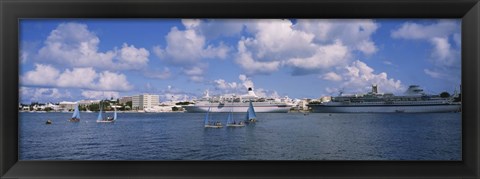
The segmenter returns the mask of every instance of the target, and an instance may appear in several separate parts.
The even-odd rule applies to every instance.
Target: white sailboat
[[[115,109],[114,107],[114,115],[115,116],[111,117],[110,116],[105,118],[102,116],[103,108],[102,102],[100,102],[100,111],[96,121],[98,123],[111,123],[116,121],[117,117],[116,107]]]
[[[233,118],[233,112],[231,111],[228,116],[227,119],[227,121],[226,126],[229,127],[244,127],[245,125],[246,124],[242,121],[236,122]]]
[[[221,128],[223,127],[221,123],[219,122],[215,122],[213,123],[209,122],[210,118],[209,120],[210,115],[209,117],[210,108],[209,108],[206,114],[204,121],[204,127],[207,128]]]
[[[257,121],[256,118],[256,114],[253,106],[251,100],[249,106],[246,117],[246,121],[244,122],[252,122],[252,123]]]
[[[78,106],[78,103],[75,107],[74,112],[72,116],[69,120],[71,122],[79,122],[80,120],[80,114]]]

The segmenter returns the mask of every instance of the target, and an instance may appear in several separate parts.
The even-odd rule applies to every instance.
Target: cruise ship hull
[[[245,103],[245,105],[237,105],[233,106],[223,105],[211,105],[193,106],[195,105],[187,106],[183,106],[183,107],[187,112],[194,113],[206,113],[210,107],[210,112],[240,112],[244,113],[247,112],[248,108],[248,103]],[[256,113],[286,113],[290,110],[291,106],[289,105],[279,105],[259,106],[255,106],[254,104],[254,109]]]
[[[308,106],[311,107],[311,112],[318,113],[395,113],[395,112],[399,113],[403,112],[408,113],[432,113],[453,112],[458,112],[462,109],[460,104],[449,104],[427,105],[344,105],[342,106],[332,105],[316,104]]]

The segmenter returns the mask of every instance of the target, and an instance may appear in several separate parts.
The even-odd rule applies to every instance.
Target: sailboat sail
[[[204,122],[205,126],[206,125],[210,124],[208,123],[209,117],[209,113],[210,109],[209,107],[205,117]]]
[[[75,107],[74,112],[72,116],[72,118],[80,119],[80,114],[78,106],[78,103]]]
[[[110,116],[106,118],[103,118],[102,113],[106,112],[104,111],[103,110],[103,106],[101,102],[100,104],[100,110],[97,118],[97,122],[100,123],[110,123],[114,122],[117,118],[117,112],[115,106],[114,109],[114,114],[113,118]]]
[[[97,118],[97,121],[99,121],[103,120],[102,113],[103,109],[102,111],[103,105],[102,107],[101,101],[99,105],[100,110]]]
[[[233,123],[232,114],[233,113],[229,113],[228,117],[227,118],[227,124],[232,124]]]
[[[116,120],[117,118],[117,112],[115,107],[114,110],[114,115],[113,120]]]
[[[247,113],[246,118],[247,120],[256,119],[256,115],[254,110],[252,102],[250,101],[249,107]]]

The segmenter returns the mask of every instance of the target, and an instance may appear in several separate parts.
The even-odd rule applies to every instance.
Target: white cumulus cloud
[[[372,41],[371,36],[380,26],[372,20],[368,19],[299,19],[296,24],[294,28],[305,32],[315,34],[315,42],[326,43],[331,43],[335,41],[340,40],[344,44],[352,49],[358,50],[362,52],[367,55],[373,54],[378,50],[374,42]]]
[[[232,53],[234,62],[242,68],[246,74],[252,75],[257,74],[269,74],[277,71],[285,67],[293,69],[292,73],[298,75],[313,73],[323,73],[332,66],[342,66],[348,64],[351,60],[353,50],[368,55],[374,54],[378,49],[371,37],[380,26],[372,20],[344,20],[340,19],[330,20],[318,20],[301,19],[294,21],[286,19],[238,20],[213,20],[183,19],[182,23],[185,29],[175,27],[171,28],[169,33],[165,36],[166,42],[164,46],[157,45],[152,48],[153,53],[158,57],[171,65],[179,66],[190,79],[203,79],[203,74],[192,74],[195,66],[201,65],[202,71],[206,71],[209,63],[206,59],[228,59],[231,48],[215,40],[219,37],[243,36],[237,41],[236,53]]]
[[[428,69],[424,69],[424,72],[430,76],[434,78],[440,78],[445,76],[441,73],[433,71]]]
[[[310,70],[315,69],[328,69],[335,66],[346,63],[349,55],[349,51],[347,47],[343,45],[340,41],[336,41],[334,44],[322,46],[318,47],[315,54],[309,57],[305,58],[293,58],[286,61],[286,63],[294,67],[304,69]]]
[[[57,81],[57,85],[60,87],[69,87],[88,88],[92,88],[95,86],[92,86],[94,81],[98,76],[94,69],[92,68],[74,68],[73,70],[67,69],[58,77]]]
[[[38,51],[38,56],[43,60],[53,61],[62,64],[79,66],[83,67],[95,65],[101,66],[102,65],[111,65],[111,61],[116,54],[112,51],[108,51],[104,53],[98,51],[98,47],[100,40],[95,33],[89,31],[87,25],[76,23],[61,23],[57,28],[52,31],[44,43],[44,46]]]
[[[427,25],[418,23],[408,22],[404,23],[401,27],[391,32],[391,36],[398,39],[417,40],[423,40],[429,42],[432,46],[431,55],[429,61],[433,64],[433,68],[424,70],[425,74],[426,74],[433,78],[442,79],[459,82],[460,81],[461,61],[461,45],[460,26],[458,20],[441,20]],[[444,76],[451,76],[454,78],[444,78]]]
[[[100,72],[98,82],[95,88],[103,90],[125,91],[129,90],[133,88],[128,82],[125,75],[123,74],[113,72],[105,71],[101,73]]]
[[[244,21],[242,20],[228,19],[207,19],[203,20],[197,19],[183,19],[182,22],[186,28],[197,30],[196,31],[200,34],[201,34],[207,38],[208,39],[214,39],[218,37],[228,37],[236,35],[239,35],[241,31],[242,31],[244,26]]]
[[[446,37],[457,31],[459,27],[455,20],[441,20],[436,23],[428,25],[424,25],[417,23],[411,22],[407,22],[403,24],[400,28],[395,30],[390,33],[393,38],[414,39],[430,39],[436,37]]]
[[[204,77],[202,76],[189,76],[189,80],[193,81],[194,82],[199,82],[197,83],[202,82],[204,81]]]
[[[163,59],[168,62],[174,64],[180,64],[180,65],[192,63],[198,63],[201,59],[206,58],[218,58],[222,59],[226,58],[229,48],[222,44],[216,46],[212,45],[206,43],[205,37],[199,34],[193,29],[180,30],[176,27],[173,27],[166,37],[167,44],[164,50],[159,46],[154,46],[154,52],[158,57]]]
[[[434,48],[431,54],[432,58],[432,62],[437,66],[445,66],[450,67],[455,65],[455,63],[459,63],[460,61],[460,50],[458,49],[453,49],[447,38],[433,37],[435,38],[430,39],[430,41],[434,47]]]
[[[195,66],[193,67],[185,68],[184,71],[185,74],[192,76],[198,75],[202,75],[204,72],[205,71],[201,68],[197,66]]]
[[[344,89],[349,89],[356,92],[364,92],[369,89],[375,84],[379,86],[380,92],[384,92],[399,93],[404,92],[405,88],[402,84],[400,80],[396,80],[392,78],[388,78],[387,72],[374,73],[374,69],[370,67],[365,63],[361,61],[357,60],[357,61],[352,62],[352,64],[346,67],[345,66],[346,71],[343,75],[344,80],[343,85]]]
[[[20,82],[21,84],[25,84],[42,86],[55,85],[60,74],[60,71],[50,65],[36,64],[35,65],[35,69],[31,71],[29,71],[22,76],[20,78]]]
[[[321,73],[335,66],[342,66],[348,64],[351,59],[353,51],[359,51],[366,55],[370,55],[376,52],[377,48],[371,37],[374,32],[378,29],[378,25],[372,20],[322,20],[318,19],[314,20],[301,19],[297,20],[295,24],[289,20],[270,19],[268,20],[251,20],[245,23],[246,30],[253,35],[244,37],[238,42],[238,52],[235,59],[236,63],[249,74],[268,74],[277,71],[282,67],[291,67],[294,75],[300,75],[312,73]]]
[[[240,74],[239,77],[240,82],[241,80],[241,84],[244,88],[245,89],[251,88],[255,88],[255,86],[252,80],[245,75],[244,74]]]
[[[170,68],[166,67],[164,67],[163,70],[154,70],[144,71],[144,74],[146,77],[158,79],[167,79],[171,77],[171,73]]]
[[[119,92],[111,91],[98,91],[86,90],[82,90],[81,94],[84,98],[89,99],[109,99],[113,97],[115,99],[119,98]]]
[[[20,101],[25,102],[56,102],[60,100],[68,100],[72,98],[72,97],[71,93],[67,90],[62,90],[55,88],[45,88],[25,87],[20,87],[19,90],[19,95]]]
[[[240,80],[238,81],[229,82],[223,79],[219,79],[215,80],[211,83],[214,87],[215,90],[213,92],[216,94],[231,94],[242,95],[247,93],[248,88],[252,88],[256,95],[260,97],[279,97],[278,93],[274,90],[270,90],[262,88],[255,88],[255,84],[254,84],[253,80],[246,75],[244,74],[240,74],[238,78]]]
[[[102,90],[125,91],[130,90],[134,87],[129,84],[129,83],[124,74],[106,71],[98,73],[92,68],[80,68],[66,69],[61,74],[59,70],[50,65],[36,64],[35,69],[27,72],[20,77],[20,84],[23,86],[37,86],[55,88],[61,87],[62,88],[75,88],[95,90]]]
[[[118,50],[116,48],[103,52],[99,51],[100,38],[93,32],[89,30],[87,24],[73,23],[63,23],[57,26],[56,29],[52,30],[42,46],[36,55],[37,59],[44,62],[51,62],[70,67],[93,67],[101,69],[140,69],[146,66],[148,62],[149,52],[143,48],[137,48],[126,43]]]
[[[229,82],[227,82],[223,79],[217,79],[219,80],[214,80],[214,82],[217,88],[222,89],[236,89],[238,86],[236,82],[227,83]]]
[[[278,70],[281,64],[281,62],[277,61],[257,61],[253,59],[251,52],[247,51],[244,42],[240,41],[238,47],[238,52],[236,60],[235,60],[237,64],[239,64],[248,74],[270,73]]]
[[[334,72],[329,72],[321,76],[322,78],[323,79],[331,81],[341,81],[342,79],[342,77],[336,73]]]
[[[171,28],[169,33],[165,36],[166,42],[166,46],[163,48],[158,45],[153,47],[153,53],[159,58],[171,65],[180,67],[185,75],[187,75],[190,80],[196,82],[200,82],[204,80],[203,73],[208,67],[208,63],[204,60],[209,59],[226,59],[231,49],[222,42],[215,44],[210,43],[205,36],[208,34],[204,29],[211,29],[210,25],[206,24],[202,20],[194,19],[183,19],[182,23],[186,29],[180,30],[176,27]],[[219,32],[227,29],[215,29]],[[219,27],[218,25],[214,25]]]
[[[315,47],[311,43],[315,35],[294,29],[291,20],[269,19],[271,20],[255,20],[247,25],[247,30],[251,31],[254,35],[254,37],[244,38],[240,40],[253,55],[252,57],[260,61],[270,61],[274,60],[277,61],[296,57],[301,58],[309,56],[315,52]]]
[[[119,65],[123,67],[121,68],[127,69],[129,68],[138,69],[142,68],[147,65],[147,64],[149,60],[148,58],[150,54],[149,51],[144,48],[137,48],[133,45],[129,45],[125,43],[124,43],[122,47],[119,51],[118,53]]]
[[[254,89],[255,94],[260,97],[269,98],[278,98],[280,97],[277,91],[273,90],[268,90],[261,88],[257,88],[259,89]]]
[[[334,94],[338,93],[341,89],[346,92],[351,93],[364,93],[370,90],[372,85],[378,85],[379,89],[379,92],[384,93],[397,93],[395,94],[404,93],[405,89],[400,80],[396,80],[393,78],[389,78],[386,72],[374,73],[375,70],[362,61],[356,60],[349,65],[339,71],[338,73],[332,72],[327,73],[321,76],[323,79],[333,81],[337,84],[335,88],[330,87],[326,87],[325,91],[330,94]]]

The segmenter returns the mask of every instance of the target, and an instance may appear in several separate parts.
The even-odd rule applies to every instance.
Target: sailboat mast
[[[117,118],[117,112],[115,107],[114,110],[114,115],[113,120],[116,120]]]
[[[98,122],[99,121],[103,119],[102,116],[102,99],[99,104],[99,114],[97,118]]]
[[[210,107],[209,107],[206,115],[204,120],[204,124],[207,125],[208,125],[209,115]]]

